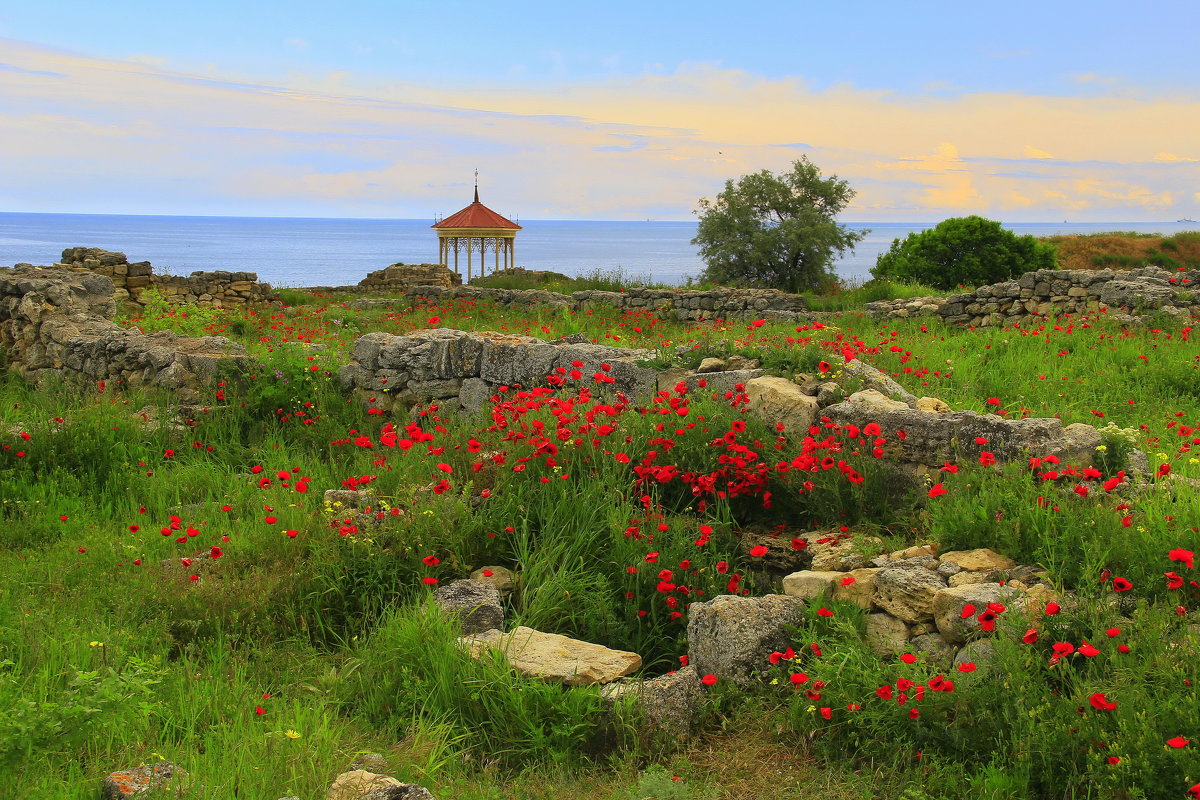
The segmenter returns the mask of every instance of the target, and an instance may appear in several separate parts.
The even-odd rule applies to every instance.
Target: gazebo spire
[[[475,169],[474,176],[475,174],[474,199],[474,203],[480,203],[479,197],[478,184],[478,169]]]

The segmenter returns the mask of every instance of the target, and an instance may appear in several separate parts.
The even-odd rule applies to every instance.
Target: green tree
[[[1000,223],[977,216],[946,219],[930,230],[909,234],[905,240],[895,239],[888,252],[880,255],[871,274],[876,278],[918,282],[939,289],[951,289],[961,286],[980,286],[1004,281],[1030,271],[1056,268],[1056,255],[1053,246],[1039,242],[1032,236],[1019,236],[1003,228]]]
[[[835,255],[852,248],[867,232],[854,232],[834,220],[856,192],[835,176],[822,179],[819,168],[803,157],[794,162],[790,171],[777,175],[765,170],[728,181],[715,201],[700,200],[698,233],[691,243],[698,245],[706,265],[699,280],[718,284],[779,289],[791,292],[820,289],[836,279],[831,269]]]

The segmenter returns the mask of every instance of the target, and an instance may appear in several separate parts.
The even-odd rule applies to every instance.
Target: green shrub
[[[881,255],[871,273],[877,278],[920,282],[939,289],[952,289],[958,286],[975,286],[1000,282],[1030,271],[1055,268],[1055,252],[1051,246],[1040,243],[1032,236],[1018,236],[1002,228],[1000,223],[975,216],[946,219],[931,230],[911,234],[904,240],[896,239],[887,253]]]

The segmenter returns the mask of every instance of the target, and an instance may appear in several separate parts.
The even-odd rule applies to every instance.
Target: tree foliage
[[[834,219],[855,194],[847,182],[833,176],[822,179],[819,168],[803,157],[794,162],[790,171],[777,175],[766,169],[728,182],[714,201],[700,200],[698,232],[694,240],[706,265],[699,280],[717,284],[778,289],[794,292],[821,288],[835,280],[831,266],[836,255],[852,248],[866,233],[850,231]]]
[[[888,252],[880,255],[872,272],[873,277],[916,282],[940,289],[952,289],[959,286],[980,286],[1004,281],[1030,271],[1056,268],[1055,250],[1052,246],[1038,242],[1033,236],[1019,236],[1003,228],[1000,223],[977,216],[946,219],[930,230],[909,234],[905,240],[895,239]]]

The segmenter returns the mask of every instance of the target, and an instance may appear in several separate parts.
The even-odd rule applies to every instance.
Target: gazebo
[[[453,268],[456,274],[462,275],[459,264],[459,252],[465,250],[466,256],[466,279],[469,284],[472,277],[473,254],[479,252],[479,276],[486,274],[486,255],[490,250],[494,255],[494,271],[515,266],[514,247],[516,233],[522,227],[481,204],[476,184],[473,204],[430,226],[437,231],[439,246],[438,264]]]

